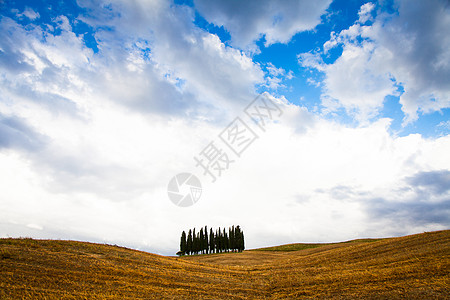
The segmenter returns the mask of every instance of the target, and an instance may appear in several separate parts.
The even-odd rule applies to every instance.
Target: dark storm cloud
[[[45,138],[42,134],[38,133],[30,126],[23,120],[17,117],[7,117],[0,114],[0,149],[5,148],[18,148],[24,150],[30,151],[34,151],[42,148],[45,144]]]
[[[445,226],[450,226],[450,171],[446,170],[437,170],[435,171],[419,172],[411,176],[404,178],[403,183],[399,187],[389,190],[387,197],[384,192],[382,196],[374,196],[378,192],[362,190],[352,186],[340,185],[327,189],[318,189],[314,192],[321,194],[326,194],[338,201],[348,201],[361,203],[363,208],[370,220],[375,221],[387,222],[389,224],[394,223],[398,226],[403,227],[433,224],[439,224]]]
[[[380,197],[368,199],[364,201],[367,212],[372,219],[388,219],[399,224],[418,225],[431,224],[439,224],[450,227],[450,171],[446,170],[439,170],[437,171],[419,172],[410,177],[405,178],[406,186],[392,192],[394,200]]]
[[[367,212],[371,219],[378,220],[388,219],[393,222],[407,226],[414,225],[439,224],[447,226],[450,226],[450,196],[437,202],[419,201],[406,202],[394,201],[390,201],[383,198],[375,198],[367,200],[365,202]]]
[[[14,27],[15,23],[11,18],[3,17],[0,21],[0,68],[4,68],[13,73],[17,74],[21,72],[31,72],[35,70],[34,66],[30,65],[26,60],[26,58],[20,50],[17,50],[23,48],[24,43],[23,39],[15,39],[13,35],[17,34]]]
[[[27,100],[43,107],[53,113],[58,113],[62,112],[74,115],[78,113],[76,105],[72,100],[60,95],[59,91],[68,90],[75,87],[69,78],[69,69],[64,66],[55,66],[39,47],[33,46],[33,39],[44,35],[40,28],[35,26],[23,27],[10,18],[4,17],[0,22],[0,74],[4,76],[0,76],[0,101],[8,101],[15,99]],[[36,60],[41,62],[41,69],[37,68]],[[42,86],[49,90],[42,92]],[[50,38],[49,34],[46,38]]]
[[[25,84],[19,83],[13,86],[3,86],[8,89],[10,93],[23,99],[34,103],[44,108],[48,111],[54,114],[63,113],[70,115],[74,117],[79,115],[79,111],[77,106],[75,102],[68,98],[62,96],[55,93],[49,92],[42,92],[34,90],[33,88]]]
[[[440,171],[420,172],[411,177],[409,177],[405,180],[415,189],[427,190],[431,193],[442,194],[450,190],[450,171],[446,170],[438,170]]]

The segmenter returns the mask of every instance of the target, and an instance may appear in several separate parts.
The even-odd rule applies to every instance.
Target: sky
[[[297,242],[333,242],[359,238],[396,236],[450,228],[450,6],[448,1],[391,0],[375,1],[310,0],[192,1],[126,0],[30,1],[0,0],[0,237],[27,237],[47,239],[68,239],[119,245],[165,255],[177,253],[181,231],[206,226],[214,228],[240,225],[245,234],[246,249]],[[200,197],[189,207],[176,206],[170,199],[170,182],[182,173],[192,174],[201,184]],[[180,195],[193,193],[189,185],[180,183]]]

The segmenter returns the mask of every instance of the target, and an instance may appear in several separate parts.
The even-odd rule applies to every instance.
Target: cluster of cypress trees
[[[186,231],[182,232],[180,244],[180,250],[177,255],[203,254],[227,252],[231,251],[234,252],[242,252],[245,248],[244,235],[239,225],[235,227],[234,225],[228,228],[228,233],[225,228],[216,229],[215,231],[211,228],[208,235],[207,225],[198,232],[197,233],[195,227],[192,231],[191,228],[186,236]]]

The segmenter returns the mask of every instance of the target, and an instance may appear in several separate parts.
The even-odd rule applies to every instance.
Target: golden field
[[[379,299],[450,299],[450,230],[401,237],[373,240],[357,240],[349,242],[330,244],[294,244],[236,253],[201,255],[177,258],[161,256],[116,246],[70,241],[22,239],[0,239],[0,299],[240,299],[306,299],[310,298]]]

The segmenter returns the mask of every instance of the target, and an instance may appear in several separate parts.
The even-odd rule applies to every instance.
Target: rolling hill
[[[178,258],[161,256],[116,246],[70,241],[22,239],[0,239],[0,299],[182,299],[196,298],[207,299],[281,299],[304,298],[329,298],[333,297],[383,299],[399,298],[418,299],[447,299],[450,292],[450,230],[375,240],[357,240],[349,242],[330,244],[295,244],[234,253],[191,256]]]

